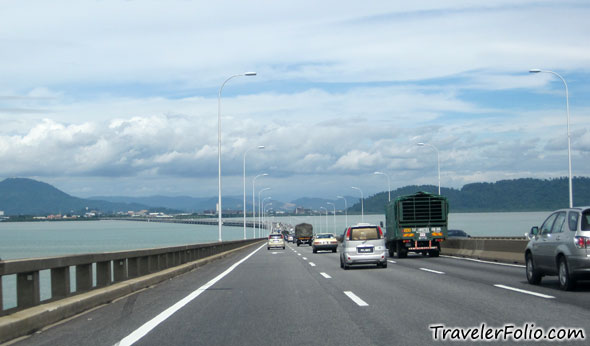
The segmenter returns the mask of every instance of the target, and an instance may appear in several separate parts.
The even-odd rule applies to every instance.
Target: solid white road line
[[[310,266],[314,267],[317,265],[315,263],[311,262],[309,262]]]
[[[322,272],[320,273],[324,278],[329,279],[332,277],[326,273]]]
[[[396,264],[396,261],[390,260],[387,261],[390,263]]]
[[[503,266],[508,266],[513,267],[524,268],[527,266],[523,265],[516,264],[502,263],[482,260],[469,258],[465,258],[461,257],[444,255],[440,255],[440,257],[453,258],[451,259],[463,260],[481,263],[498,265]]]
[[[176,303],[147,322],[117,343],[115,346],[124,346],[131,345],[139,340],[161,323],[171,316],[180,309],[193,300],[227,275],[262,248],[266,246],[266,243],[258,248],[241,260],[237,262],[216,277],[211,280]]]
[[[446,274],[443,272],[434,270],[426,268],[418,268],[421,270],[428,272],[439,274]]]
[[[539,297],[548,299],[552,299],[556,297],[548,295],[547,295],[531,291],[520,289],[512,287],[499,284],[495,284],[494,286],[496,287],[514,291]]]
[[[349,298],[359,306],[368,306],[369,304],[364,301],[352,292],[350,291],[344,291],[344,294],[348,296]]]

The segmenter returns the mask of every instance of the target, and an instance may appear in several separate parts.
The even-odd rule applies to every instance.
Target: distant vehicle
[[[555,211],[545,220],[540,228],[536,226],[526,235],[529,240],[525,250],[526,274],[528,283],[536,285],[540,284],[542,277],[546,275],[558,275],[560,288],[564,290],[573,290],[578,279],[590,279],[590,207],[582,207],[580,208],[568,208]]]
[[[290,233],[287,237],[287,241],[293,243],[294,241],[294,235]]]
[[[283,235],[279,233],[273,233],[268,236],[268,239],[267,250],[269,250],[272,248],[280,248],[285,249],[285,243],[283,237]]]
[[[387,268],[387,251],[385,241],[382,230],[379,226],[361,223],[346,229],[343,235],[343,239],[340,252],[340,267],[346,270],[353,265],[361,265],[376,264],[378,267]]]
[[[289,233],[289,231],[285,230],[284,230],[280,232],[283,236],[283,238],[286,242],[287,241]]]
[[[302,223],[295,226],[295,237],[297,245],[298,246],[299,246],[304,243],[311,245],[311,243],[313,235],[313,226],[310,224],[306,223]]]
[[[313,239],[312,245],[312,249],[313,253],[317,253],[318,250],[328,250],[333,252],[337,252],[338,242],[334,234],[330,233],[318,233]]]
[[[447,238],[470,238],[471,236],[464,231],[462,230],[448,230],[447,233]]]
[[[387,247],[389,251],[389,255],[393,257],[395,252],[397,258],[406,258],[409,251],[419,252],[425,255],[427,254],[433,257],[438,257],[440,252],[440,242],[444,241],[447,237],[448,203],[446,198],[442,196],[423,192],[419,192],[412,195],[400,196],[386,206],[386,229]]]

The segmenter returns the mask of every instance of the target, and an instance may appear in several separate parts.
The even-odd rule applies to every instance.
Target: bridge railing
[[[237,248],[251,243],[260,241],[260,239],[244,240],[147,249],[51,257],[0,261],[0,316],[9,314],[44,303],[60,299],[130,279],[150,274]],[[3,305],[3,276],[16,275],[16,307],[9,307],[5,309]],[[41,290],[40,271],[49,270],[50,280],[50,299],[41,300]],[[74,282],[75,288],[70,285],[70,281]],[[71,272],[75,278],[70,279]]]

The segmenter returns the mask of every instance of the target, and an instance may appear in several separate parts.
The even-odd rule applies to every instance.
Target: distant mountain
[[[303,208],[316,210],[321,207],[328,208],[330,211],[331,206],[327,205],[327,202],[334,203],[337,210],[344,210],[344,200],[340,199],[331,200],[333,199],[311,198],[303,197],[290,202],[294,205],[298,207],[303,207]],[[349,207],[356,203],[359,203],[360,199],[356,197],[344,196],[347,201],[347,206]]]
[[[152,207],[162,207],[179,210],[185,212],[201,212],[207,210],[216,210],[216,206],[218,201],[218,197],[206,197],[200,198],[196,197],[182,196],[175,197],[163,196],[134,197],[116,196],[96,196],[89,198],[93,200],[102,200],[117,203],[137,203]],[[223,210],[243,210],[243,197],[231,196],[224,196],[222,202]],[[267,200],[266,203],[273,202],[272,206],[276,209],[292,211],[295,207],[294,205],[275,200]],[[246,200],[247,211],[251,213],[252,207],[252,197],[247,195]]]
[[[79,214],[89,210],[96,210],[106,213],[111,213],[122,211],[148,209],[147,206],[138,204],[114,203],[104,201],[83,199],[71,196],[46,183],[30,179],[18,178],[9,178],[0,182],[0,210],[4,211],[6,215],[28,215],[71,214],[69,213]]]
[[[561,178],[544,180],[538,179],[524,178],[512,180],[503,180],[492,183],[474,183],[465,185],[461,189],[441,188],[441,195],[448,197],[451,212],[494,212],[549,211],[569,206],[568,178]],[[572,181],[574,206],[590,206],[590,178],[584,177],[575,177]],[[388,197],[387,192],[380,192],[364,200],[364,212],[369,213],[383,213]],[[438,187],[430,185],[408,186],[392,191],[391,196],[392,200],[399,196],[410,194],[420,191],[432,193],[437,193]],[[361,207],[360,202],[352,206],[351,210],[360,212]]]

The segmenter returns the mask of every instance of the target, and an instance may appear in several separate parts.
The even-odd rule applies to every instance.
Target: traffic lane
[[[433,258],[416,255],[411,254],[408,258],[400,259],[389,259],[396,262],[396,265],[422,270],[428,269],[443,272],[447,275],[467,280],[493,285],[503,285],[518,289],[529,291],[546,295],[553,296],[562,303],[584,308],[590,310],[590,281],[580,281],[575,291],[564,291],[559,288],[559,284],[557,276],[547,276],[543,278],[541,285],[530,285],[526,279],[525,266],[511,265],[451,257],[443,257]]]
[[[69,319],[42,331],[35,333],[29,337],[18,342],[14,345],[44,345],[59,346],[96,345],[113,345],[146,322],[209,281],[224,271],[233,264],[261,245],[259,244],[235,252],[211,262],[192,271],[120,299]]]
[[[587,320],[588,309],[570,306],[555,300],[548,300],[502,289],[486,283],[482,283],[478,276],[474,278],[464,278],[420,270],[419,266],[414,267],[396,266],[407,259],[389,265],[388,269],[374,269],[370,267],[355,268],[345,271],[339,268],[330,270],[322,267],[324,263],[316,259],[317,269],[327,272],[331,277],[331,282],[342,290],[352,290],[370,305],[376,305],[379,311],[374,319],[366,318],[368,328],[380,322],[378,316],[394,316],[399,313],[404,317],[400,320],[390,319],[391,325],[385,327],[384,339],[393,332],[391,326],[401,329],[405,332],[394,336],[406,343],[418,340],[431,343],[429,325],[442,323],[448,326],[474,327],[482,323],[491,326],[501,327],[506,324],[522,325],[529,321],[546,328],[563,326],[565,321],[571,321],[566,327],[579,327],[590,330]],[[473,263],[470,265],[479,266],[479,276],[486,273],[481,268],[482,264]],[[416,258],[416,262],[430,260],[439,260],[439,258]],[[336,268],[339,263],[333,258],[330,268]]]
[[[224,279],[173,315],[136,343],[140,345],[160,345],[164,344],[185,345],[300,345],[311,344],[334,345],[373,345],[342,306],[352,304],[343,294],[334,295],[326,291],[323,280],[308,262],[291,250],[269,250],[264,249],[259,251]]]

